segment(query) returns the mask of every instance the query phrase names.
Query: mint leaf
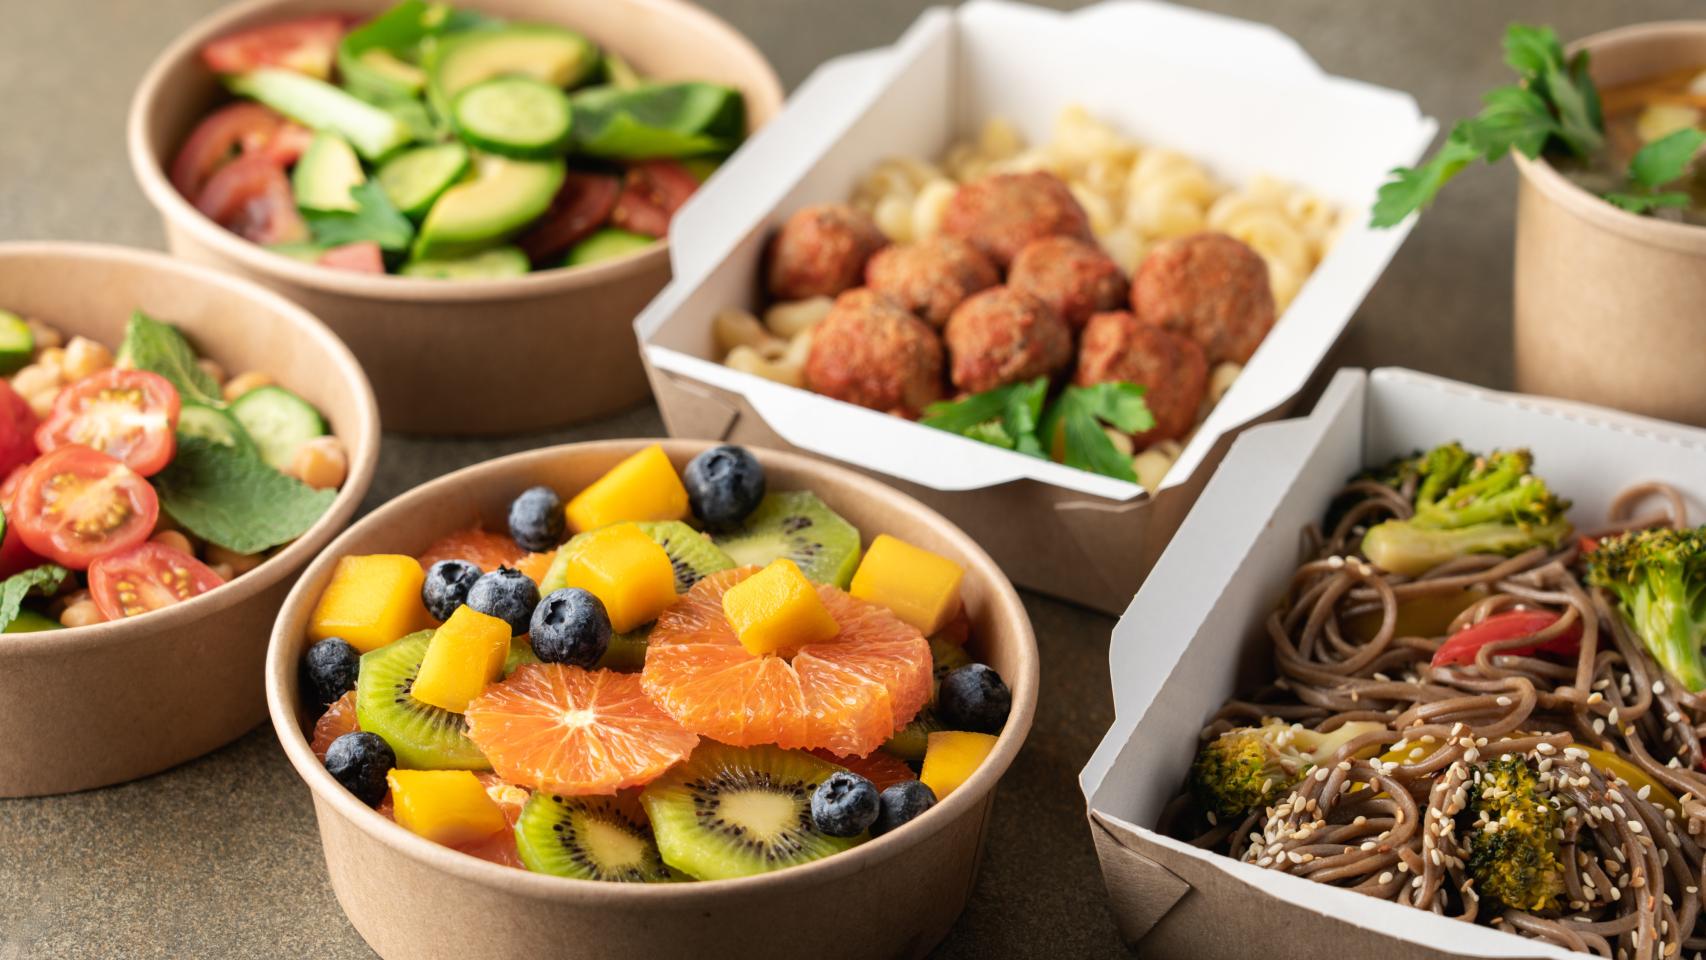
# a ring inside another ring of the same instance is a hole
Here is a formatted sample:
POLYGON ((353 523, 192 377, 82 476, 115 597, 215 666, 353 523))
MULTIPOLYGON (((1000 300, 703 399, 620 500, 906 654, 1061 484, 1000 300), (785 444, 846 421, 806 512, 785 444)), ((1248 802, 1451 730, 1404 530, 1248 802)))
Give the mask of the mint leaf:
POLYGON ((1471 142, 1472 132, 1465 121, 1459 123, 1439 150, 1420 166, 1413 168, 1395 168, 1391 173, 1392 179, 1380 187, 1371 214, 1371 226, 1378 228, 1391 227, 1403 222, 1409 215, 1426 208, 1444 185, 1470 163, 1483 157, 1482 149, 1471 142))
POLYGON ((1614 192, 1603 195, 1602 199, 1628 212, 1639 214, 1644 214, 1660 208, 1678 208, 1691 206, 1692 196, 1681 192, 1655 193, 1638 193, 1614 192))
POLYGON ((0 582, 0 632, 19 616, 23 600, 33 591, 43 595, 50 595, 58 590, 68 573, 64 567, 52 564, 45 564, 19 572, 0 582))
POLYGON ((1706 132, 1693 128, 1685 128, 1647 144, 1638 151, 1631 160, 1628 175, 1632 184, 1650 191, 1658 189, 1682 177, 1702 145, 1706 143, 1706 132))
POLYGON ((350 194, 358 204, 356 211, 305 211, 304 215, 316 243, 328 247, 365 242, 374 242, 383 250, 394 252, 407 250, 414 237, 414 226, 397 208, 377 182, 371 179, 350 189, 350 194))
POLYGON ((135 368, 157 374, 169 381, 179 393, 181 399, 219 408, 225 406, 218 383, 198 365, 195 351, 179 331, 169 324, 154 320, 136 310, 128 323, 118 356, 135 368))
POLYGON ((202 438, 179 433, 175 458, 153 479, 163 509, 190 533, 238 553, 252 554, 296 539, 321 517, 336 497, 335 490, 315 490, 238 450, 202 438))

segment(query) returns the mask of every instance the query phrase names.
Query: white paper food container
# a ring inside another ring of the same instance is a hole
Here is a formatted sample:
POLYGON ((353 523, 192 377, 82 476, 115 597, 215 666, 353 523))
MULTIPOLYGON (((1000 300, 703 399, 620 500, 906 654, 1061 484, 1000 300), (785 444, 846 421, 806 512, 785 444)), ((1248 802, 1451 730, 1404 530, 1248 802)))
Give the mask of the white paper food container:
POLYGON ((1156 957, 1243 958, 1259 942, 1264 960, 1293 958, 1564 957, 1576 955, 1544 944, 1239 862, 1154 832, 1161 810, 1183 785, 1204 722, 1231 696, 1272 677, 1271 644, 1260 627, 1279 600, 1299 558, 1301 530, 1319 518, 1345 480, 1365 466, 1454 439, 1473 449, 1527 446, 1552 489, 1575 502, 1571 515, 1579 526, 1598 523, 1620 489, 1657 479, 1685 491, 1696 520, 1706 506, 1706 431, 1570 403, 1488 391, 1403 370, 1339 372, 1310 417, 1253 428, 1240 437, 1112 634, 1109 657, 1117 720, 1080 776, 1090 821, 1117 920, 1125 937, 1156 957))
POLYGON ((976 536, 1016 582, 1113 612, 1124 605, 1220 456, 1228 433, 1284 409, 1304 385, 1409 231, 1370 231, 1364 214, 1389 169, 1417 159, 1437 128, 1408 95, 1325 74, 1292 40, 1269 27, 1153 2, 1109 1, 1068 14, 1000 0, 979 0, 954 9, 930 9, 893 47, 840 58, 814 72, 785 108, 678 217, 672 227, 673 281, 635 322, 654 389, 672 434, 796 447, 893 478, 976 536), (1301 185, 1343 206, 1350 225, 1153 496, 1134 485, 1006 451, 723 367, 712 340, 712 317, 727 307, 760 308, 759 262, 767 237, 791 212, 810 203, 847 200, 860 177, 885 158, 902 155, 934 159, 997 115, 1012 121, 1031 143, 1046 141, 1062 108, 1077 104, 1139 142, 1178 150, 1206 164, 1219 179, 1238 185, 1264 173, 1301 185))

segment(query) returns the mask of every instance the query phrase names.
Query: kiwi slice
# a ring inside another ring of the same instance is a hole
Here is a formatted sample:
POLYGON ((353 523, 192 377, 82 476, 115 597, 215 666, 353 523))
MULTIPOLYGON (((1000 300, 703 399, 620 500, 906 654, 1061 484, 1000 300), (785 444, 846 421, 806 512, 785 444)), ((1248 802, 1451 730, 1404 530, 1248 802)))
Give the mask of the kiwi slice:
POLYGON ((962 647, 938 636, 931 636, 928 641, 933 663, 933 684, 938 683, 948 673, 957 668, 971 664, 972 660, 962 647))
POLYGON ((739 531, 718 539, 716 543, 736 564, 764 566, 779 558, 790 558, 809 579, 845 589, 849 584, 861 555, 860 532, 808 490, 767 494, 739 531))
POLYGON ((362 656, 357 680, 356 709, 360 729, 380 735, 394 750, 399 767, 413 769, 452 769, 489 770, 491 766, 477 746, 467 736, 464 716, 415 700, 410 693, 434 631, 424 629, 362 656))
POLYGON ((510 676, 522 665, 539 663, 541 662, 532 650, 530 642, 527 636, 523 635, 512 639, 503 670, 503 675, 506 679, 510 676))
POLYGON ((924 707, 906 726, 896 733, 883 745, 882 749, 915 764, 922 762, 927 746, 927 740, 930 733, 943 731, 947 729, 930 707, 924 707))
POLYGON ((598 668, 615 670, 621 672, 637 672, 643 669, 647 652, 649 634, 655 624, 648 624, 627 632, 613 634, 606 652, 597 664, 598 668))
POLYGON ((640 811, 614 797, 564 797, 537 791, 531 795, 514 827, 520 857, 529 870, 555 876, 611 882, 666 882, 672 879, 640 811))
POLYGON ((670 558, 675 571, 677 594, 684 594, 703 578, 712 574, 734 568, 735 562, 706 535, 679 521, 639 522, 638 527, 662 547, 670 558))
POLYGON ((833 838, 816 829, 810 813, 810 798, 817 785, 841 768, 805 753, 766 746, 739 748, 704 740, 691 757, 648 785, 640 795, 664 862, 699 881, 754 875, 808 862, 848 849, 866 838, 833 838))

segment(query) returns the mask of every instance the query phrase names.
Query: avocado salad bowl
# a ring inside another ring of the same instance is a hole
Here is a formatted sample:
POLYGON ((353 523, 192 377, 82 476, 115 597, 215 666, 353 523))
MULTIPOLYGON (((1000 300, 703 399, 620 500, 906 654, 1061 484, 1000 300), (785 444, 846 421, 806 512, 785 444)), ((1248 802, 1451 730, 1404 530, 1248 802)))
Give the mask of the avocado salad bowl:
POLYGON ((732 27, 686 0, 249 0, 222 8, 186 31, 159 56, 136 89, 126 134, 133 173, 162 219, 170 252, 259 282, 314 312, 348 344, 371 378, 385 428, 415 434, 489 435, 534 431, 594 419, 640 404, 650 395, 631 327, 633 317, 668 282, 670 223, 733 150, 780 109, 783 93, 770 63, 732 27))
POLYGON ((298 573, 353 517, 373 478, 379 445, 378 415, 369 384, 350 351, 305 310, 252 283, 160 254, 86 243, 0 242, 0 680, 0 797, 37 796, 95 788, 146 776, 207 753, 237 738, 266 717, 262 678, 269 628, 298 573))
POLYGON ((303 574, 276 621, 266 666, 267 704, 287 758, 310 790, 332 889, 355 930, 386 960, 491 960, 528 956, 763 958, 923 957, 948 934, 971 894, 998 784, 1031 729, 1039 674, 1036 640, 1021 599, 986 552, 944 517, 877 480, 801 455, 696 441, 621 439, 542 448, 471 466, 408 491, 350 526, 303 574))

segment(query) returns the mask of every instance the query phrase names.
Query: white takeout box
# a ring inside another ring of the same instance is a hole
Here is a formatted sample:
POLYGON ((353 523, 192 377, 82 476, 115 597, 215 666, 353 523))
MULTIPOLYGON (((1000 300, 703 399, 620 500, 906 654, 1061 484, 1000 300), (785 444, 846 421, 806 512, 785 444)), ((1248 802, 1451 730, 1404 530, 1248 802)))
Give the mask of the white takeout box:
POLYGON ((1000 0, 979 0, 954 9, 931 9, 891 48, 835 59, 812 75, 777 118, 743 148, 671 225, 674 280, 635 322, 652 383, 671 434, 804 449, 890 478, 971 532, 1018 583, 1116 613, 1124 606, 1217 461, 1230 432, 1281 411, 1299 393, 1410 229, 1370 230, 1364 215, 1390 168, 1415 161, 1437 129, 1408 95, 1325 74, 1291 39, 1269 27, 1153 2, 1116 0, 1067 14, 1000 0), (1307 187, 1344 206, 1350 225, 1156 492, 937 431, 722 366, 712 339, 712 317, 726 307, 761 308, 760 260, 768 236, 792 211, 812 203, 847 200, 861 176, 885 158, 903 155, 934 159, 993 117, 1007 117, 1033 144, 1047 140, 1061 110, 1078 104, 1140 142, 1183 151, 1232 184, 1266 173, 1307 187))
POLYGON ((1498 393, 1403 370, 1340 371, 1310 417, 1252 428, 1240 437, 1112 634, 1109 659, 1117 719, 1080 776, 1111 902, 1123 935, 1153 957, 1245 958, 1257 942, 1264 960, 1367 956, 1393 960, 1440 957, 1570 957, 1566 950, 1232 860, 1154 832, 1160 813, 1184 784, 1202 726, 1225 700, 1273 678, 1272 647, 1261 626, 1281 598, 1300 556, 1302 529, 1318 520, 1343 482, 1363 467, 1455 439, 1474 450, 1527 446, 1552 490, 1574 502, 1571 515, 1579 527, 1597 525, 1618 491, 1642 481, 1666 481, 1687 493, 1691 517, 1700 518, 1706 501, 1706 431, 1561 401, 1498 393))

